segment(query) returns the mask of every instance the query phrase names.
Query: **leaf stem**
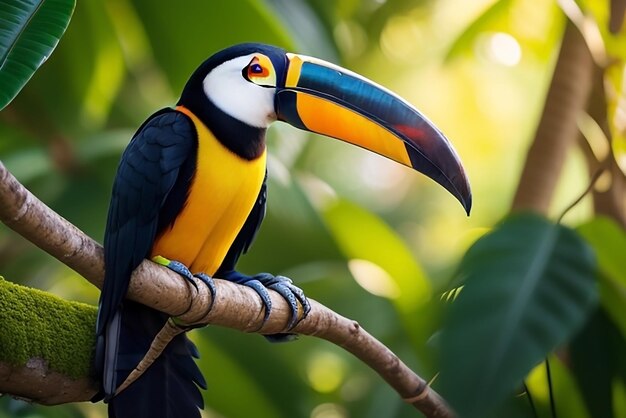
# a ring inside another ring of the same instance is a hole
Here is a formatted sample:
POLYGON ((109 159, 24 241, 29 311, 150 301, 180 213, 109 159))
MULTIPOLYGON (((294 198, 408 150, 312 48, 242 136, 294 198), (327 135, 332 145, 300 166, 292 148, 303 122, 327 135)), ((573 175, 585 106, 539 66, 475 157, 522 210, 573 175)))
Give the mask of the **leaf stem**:
POLYGON ((525 381, 524 380, 523 385, 526 394, 532 411, 535 418, 539 418, 539 416, 533 400, 532 395, 525 381))
POLYGON ((556 405, 555 401, 552 381, 550 367, 549 362, 549 358, 546 358, 545 362, 546 366, 547 383, 548 385, 550 403, 551 415, 552 418, 557 418, 556 409, 556 405))
POLYGON ((588 185, 584 191, 570 204, 564 209, 560 215, 557 220, 557 224, 561 224, 562 220, 567 213, 581 202, 583 198, 591 192, 597 181, 600 177, 608 168, 606 163, 603 163, 594 173, 591 177, 588 185))

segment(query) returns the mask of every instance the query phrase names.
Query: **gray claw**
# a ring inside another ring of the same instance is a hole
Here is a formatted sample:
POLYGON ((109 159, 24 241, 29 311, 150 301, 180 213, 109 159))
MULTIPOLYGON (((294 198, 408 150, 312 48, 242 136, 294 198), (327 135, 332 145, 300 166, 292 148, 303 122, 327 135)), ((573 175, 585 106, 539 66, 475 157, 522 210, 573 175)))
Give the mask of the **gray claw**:
POLYGON ((295 326, 298 320, 298 303, 296 297, 290 287, 286 284, 282 282, 278 282, 268 286, 268 288, 274 290, 282 296, 288 303, 290 307, 291 313, 290 319, 288 323, 287 328, 289 330, 295 326))
POLYGON ((214 280, 211 277, 204 273, 198 273, 194 274, 194 276, 204 283, 208 288, 210 292, 211 296, 211 305, 208 310, 210 310, 215 301, 216 293, 216 288, 214 280))
POLYGON ((301 289, 294 285, 290 278, 283 276, 275 276, 269 283, 265 283, 267 287, 276 291, 284 298, 286 299, 290 306, 291 312, 291 317, 289 321, 287 329, 290 330, 302 319, 307 316, 311 309, 310 303, 301 289), (298 300, 303 308, 303 314, 302 318, 298 318, 298 300))
POLYGON ((287 327, 288 330, 292 329, 297 323, 309 313, 311 309, 310 304, 307 299, 302 290, 294 285, 291 279, 283 276, 274 276, 268 273, 260 273, 252 277, 237 274, 236 271, 228 280, 250 287, 256 291, 260 296, 265 307, 264 323, 268 320, 272 307, 271 299, 267 289, 272 289, 281 295, 288 303, 290 307, 291 315, 287 327), (303 307, 304 314, 301 319, 298 316, 298 300, 303 307))
POLYGON ((198 290, 198 288, 193 278, 193 276, 188 267, 182 263, 174 260, 170 260, 166 267, 171 270, 177 273, 183 277, 187 280, 198 290))
POLYGON ((262 282, 256 279, 252 279, 241 284, 251 288, 257 292, 261 299, 265 307, 265 310, 263 324, 268 320, 272 307, 271 298, 267 289, 262 283, 262 282))
POLYGON ((282 276, 277 276, 282 279, 286 279, 283 285, 287 286, 303 307, 303 318, 307 316, 311 310, 311 306, 307 298, 302 290, 298 287, 293 284, 292 280, 286 277, 282 276))

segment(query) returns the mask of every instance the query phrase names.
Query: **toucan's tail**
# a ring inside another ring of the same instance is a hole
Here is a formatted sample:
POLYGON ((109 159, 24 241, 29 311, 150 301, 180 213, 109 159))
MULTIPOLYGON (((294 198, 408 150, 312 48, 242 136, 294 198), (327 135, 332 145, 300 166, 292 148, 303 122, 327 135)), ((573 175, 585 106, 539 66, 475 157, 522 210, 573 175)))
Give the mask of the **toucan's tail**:
POLYGON ((142 359, 156 335, 167 321, 167 315, 137 303, 126 300, 107 325, 102 335, 98 336, 96 360, 100 373, 105 401, 109 401, 109 418, 200 418, 199 408, 203 408, 203 399, 198 387, 206 389, 206 383, 193 358, 198 356, 197 349, 185 334, 178 335, 171 341, 161 355, 145 372, 141 377, 118 395, 111 397, 115 390, 142 359))

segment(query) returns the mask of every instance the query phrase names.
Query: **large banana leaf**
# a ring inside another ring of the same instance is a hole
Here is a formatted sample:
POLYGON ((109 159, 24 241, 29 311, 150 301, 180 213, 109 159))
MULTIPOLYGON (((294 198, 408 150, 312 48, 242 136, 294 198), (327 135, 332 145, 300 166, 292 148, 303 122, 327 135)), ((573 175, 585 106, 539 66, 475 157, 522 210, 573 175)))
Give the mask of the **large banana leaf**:
POLYGON ((4 108, 19 92, 40 66, 45 62, 56 46, 68 25, 75 5, 75 0, 1 0, 0 5, 0 109, 4 108))
POLYGON ((608 218, 596 218, 578 227, 578 232, 586 239, 596 252, 600 269, 599 284, 601 303, 612 320, 621 331, 622 335, 626 338, 626 317, 623 312, 626 305, 626 260, 623 255, 626 247, 626 235, 621 227, 608 218))
POLYGON ((616 405, 615 401, 616 393, 612 388, 618 379, 626 383, 626 360, 623 355, 626 351, 626 340, 620 334, 618 329, 603 309, 597 309, 585 326, 570 345, 570 368, 581 390, 582 397, 592 417, 616 417, 624 416, 615 413, 616 405))
POLYGON ((493 231, 476 242, 466 254, 460 265, 460 274, 465 276, 465 286, 451 308, 448 323, 442 335, 441 391, 463 418, 483 416, 499 404, 521 384, 524 376, 552 350, 569 339, 582 324, 598 297, 594 284, 595 260, 592 252, 585 242, 572 230, 533 215, 517 215, 508 219, 493 231))

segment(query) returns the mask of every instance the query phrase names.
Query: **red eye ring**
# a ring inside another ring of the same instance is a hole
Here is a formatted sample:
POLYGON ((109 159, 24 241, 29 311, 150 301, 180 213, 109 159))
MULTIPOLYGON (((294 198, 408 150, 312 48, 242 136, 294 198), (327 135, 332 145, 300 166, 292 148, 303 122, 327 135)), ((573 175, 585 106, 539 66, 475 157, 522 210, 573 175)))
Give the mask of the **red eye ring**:
POLYGON ((251 77, 260 78, 264 78, 269 76, 269 70, 254 60, 248 67, 247 72, 248 78, 253 78, 251 77))

